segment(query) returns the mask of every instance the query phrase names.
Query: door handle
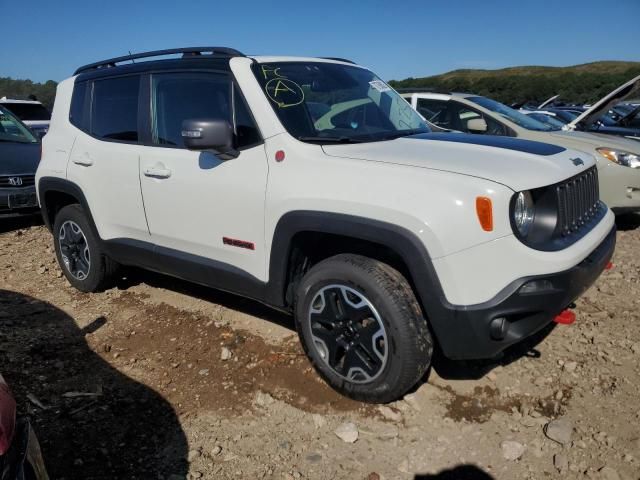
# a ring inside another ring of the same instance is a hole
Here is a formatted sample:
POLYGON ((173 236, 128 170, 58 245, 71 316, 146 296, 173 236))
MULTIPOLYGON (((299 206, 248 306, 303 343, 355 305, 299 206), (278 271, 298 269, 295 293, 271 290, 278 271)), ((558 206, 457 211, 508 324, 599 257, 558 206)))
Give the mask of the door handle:
POLYGON ((161 178, 159 179, 168 178, 172 175, 172 171, 166 168, 162 165, 157 165, 152 167, 146 167, 143 171, 144 175, 148 177, 155 178, 161 178))
POLYGON ((84 154, 84 155, 80 157, 76 157, 72 159, 73 163, 82 166, 86 166, 88 167, 93 165, 94 163, 87 153, 84 154))

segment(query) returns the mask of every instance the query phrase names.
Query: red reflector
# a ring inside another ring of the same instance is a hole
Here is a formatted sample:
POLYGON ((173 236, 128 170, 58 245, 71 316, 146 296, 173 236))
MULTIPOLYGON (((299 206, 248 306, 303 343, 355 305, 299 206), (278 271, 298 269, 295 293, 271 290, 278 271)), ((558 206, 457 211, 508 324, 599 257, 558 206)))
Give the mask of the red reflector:
POLYGON ((608 262, 605 268, 605 270, 610 270, 614 268, 614 264, 612 262, 608 262))
POLYGON ((576 318, 576 317, 575 313, 569 310, 564 310, 558 315, 554 318, 554 322, 560 324, 569 325, 574 323, 576 318))
POLYGON ((285 158, 285 153, 283 150, 279 150, 275 152, 275 160, 278 162, 282 162, 285 158))

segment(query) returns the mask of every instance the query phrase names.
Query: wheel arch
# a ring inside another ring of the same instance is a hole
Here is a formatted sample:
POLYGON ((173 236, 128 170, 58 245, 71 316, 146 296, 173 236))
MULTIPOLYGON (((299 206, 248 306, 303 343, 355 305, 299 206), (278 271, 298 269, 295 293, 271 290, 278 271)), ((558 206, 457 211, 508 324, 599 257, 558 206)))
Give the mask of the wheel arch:
POLYGON ((52 232, 56 214, 64 207, 68 205, 77 203, 83 208, 94 234, 100 239, 86 198, 81 189, 77 184, 65 179, 53 177, 42 177, 38 183, 38 193, 42 217, 47 228, 52 232))
POLYGON ((292 300, 292 291, 297 280, 296 275, 301 275, 305 271, 296 271, 300 264, 309 259, 295 257, 302 245, 302 250, 317 249, 318 254, 301 268, 307 269, 318 261, 338 253, 363 254, 391 264, 405 275, 413 287, 426 314, 431 317, 436 316, 445 299, 443 291, 427 249, 417 236, 405 228, 386 222, 345 214, 314 211, 292 211, 282 216, 276 226, 272 242, 269 266, 269 286, 266 293, 267 303, 290 308, 292 300))

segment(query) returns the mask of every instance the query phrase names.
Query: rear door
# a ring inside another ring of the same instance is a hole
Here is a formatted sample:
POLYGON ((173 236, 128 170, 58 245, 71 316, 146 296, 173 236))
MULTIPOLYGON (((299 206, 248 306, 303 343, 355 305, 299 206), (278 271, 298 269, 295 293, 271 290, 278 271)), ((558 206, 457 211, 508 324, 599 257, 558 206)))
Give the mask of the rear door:
POLYGON ((197 72, 175 71, 152 74, 149 79, 150 144, 141 156, 140 175, 145 207, 152 239, 161 254, 183 258, 199 264, 216 265, 224 269, 225 265, 244 271, 259 279, 265 280, 264 208, 268 166, 263 142, 246 105, 228 72, 201 71, 197 72), (236 147, 240 152, 239 157, 229 160, 222 160, 212 153, 191 151, 185 149, 181 134, 181 124, 185 119, 225 119, 234 126, 236 147))
POLYGON ((84 91, 84 99, 74 95, 70 121, 79 128, 71 153, 67 173, 68 179, 80 186, 86 198, 101 239, 126 239, 149 240, 149 234, 143 207, 139 175, 139 162, 142 148, 139 137, 139 98, 141 79, 140 74, 95 80, 75 87, 78 92, 84 91))

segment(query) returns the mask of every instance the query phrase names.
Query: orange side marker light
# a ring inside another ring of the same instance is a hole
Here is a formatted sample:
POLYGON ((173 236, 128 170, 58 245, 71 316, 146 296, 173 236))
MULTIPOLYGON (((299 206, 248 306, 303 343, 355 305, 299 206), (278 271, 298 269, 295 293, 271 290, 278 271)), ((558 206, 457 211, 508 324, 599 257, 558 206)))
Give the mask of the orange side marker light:
POLYGON ((479 222, 481 226, 484 231, 493 231, 493 215, 492 202, 490 198, 481 196, 476 198, 476 211, 479 222))

